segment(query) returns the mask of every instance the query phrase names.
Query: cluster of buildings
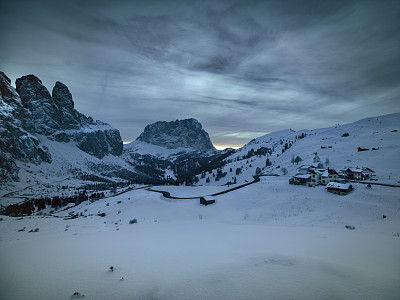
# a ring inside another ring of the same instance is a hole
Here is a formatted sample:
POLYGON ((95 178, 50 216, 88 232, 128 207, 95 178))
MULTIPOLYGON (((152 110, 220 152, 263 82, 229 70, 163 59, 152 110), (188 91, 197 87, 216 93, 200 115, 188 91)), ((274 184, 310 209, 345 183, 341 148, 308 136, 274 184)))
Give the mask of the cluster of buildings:
POLYGON ((313 165, 304 165, 299 168, 299 173, 290 179, 289 182, 290 184, 301 185, 313 186, 320 185, 325 185, 328 191, 333 192, 339 194, 347 194, 352 190, 352 186, 348 182, 348 180, 362 180, 371 179, 375 172, 370 169, 365 167, 361 168, 348 168, 341 170, 337 171, 333 169, 319 169, 313 165))

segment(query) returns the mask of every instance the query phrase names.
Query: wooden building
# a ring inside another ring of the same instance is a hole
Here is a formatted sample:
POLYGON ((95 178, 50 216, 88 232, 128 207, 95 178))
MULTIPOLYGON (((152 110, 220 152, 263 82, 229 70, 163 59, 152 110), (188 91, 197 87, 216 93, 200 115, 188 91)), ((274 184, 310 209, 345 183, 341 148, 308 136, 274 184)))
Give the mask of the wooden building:
POLYGON ((345 195, 352 191, 353 189, 352 185, 351 185, 347 183, 329 182, 326 186, 327 191, 330 192, 340 195, 345 195))
POLYGON ((200 197, 200 204, 207 206, 207 205, 215 203, 215 199, 211 196, 203 196, 205 197, 200 197))
POLYGON ((307 185, 307 183, 311 182, 311 174, 300 174, 302 175, 297 175, 293 177, 293 183, 299 185, 307 185))
POLYGON ((361 180, 362 178, 362 169, 356 168, 349 168, 345 170, 346 178, 346 179, 355 180, 361 180))

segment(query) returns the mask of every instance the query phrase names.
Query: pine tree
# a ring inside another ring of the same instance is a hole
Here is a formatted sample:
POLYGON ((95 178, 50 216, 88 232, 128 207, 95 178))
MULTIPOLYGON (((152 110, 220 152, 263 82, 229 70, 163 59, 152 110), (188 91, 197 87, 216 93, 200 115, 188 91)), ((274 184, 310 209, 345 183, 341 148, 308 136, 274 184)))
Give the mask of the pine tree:
POLYGON ((298 165, 299 162, 303 160, 302 159, 300 156, 297 156, 295 159, 295 163, 298 165))

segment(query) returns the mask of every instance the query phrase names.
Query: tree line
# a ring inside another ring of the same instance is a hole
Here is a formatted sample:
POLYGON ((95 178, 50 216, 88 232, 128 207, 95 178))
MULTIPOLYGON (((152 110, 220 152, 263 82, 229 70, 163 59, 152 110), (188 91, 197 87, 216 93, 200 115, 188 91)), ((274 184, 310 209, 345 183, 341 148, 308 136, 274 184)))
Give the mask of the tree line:
POLYGON ((56 196, 52 198, 47 197, 27 200, 21 203, 13 204, 9 205, 2 213, 9 216, 15 217, 19 216, 32 215, 32 213, 36 211, 38 212, 48 207, 55 208, 59 208, 67 205, 71 203, 77 205, 89 199, 96 199, 104 197, 104 192, 98 193, 92 193, 89 196, 85 190, 74 196, 62 197, 56 196))

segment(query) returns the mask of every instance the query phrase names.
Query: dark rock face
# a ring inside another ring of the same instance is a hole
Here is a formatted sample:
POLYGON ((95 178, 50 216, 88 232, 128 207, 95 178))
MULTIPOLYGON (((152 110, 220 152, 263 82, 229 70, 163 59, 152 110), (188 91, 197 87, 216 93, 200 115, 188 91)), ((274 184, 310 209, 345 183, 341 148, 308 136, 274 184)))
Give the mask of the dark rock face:
POLYGON ((18 169, 15 160, 39 164, 43 162, 51 163, 51 155, 46 147, 42 145, 38 135, 45 135, 48 139, 60 142, 75 141, 80 149, 96 157, 101 158, 109 154, 118 156, 122 154, 123 146, 119 131, 104 123, 85 116, 75 110, 72 96, 66 85, 60 82, 56 82, 51 95, 39 78, 33 75, 24 76, 16 80, 16 90, 11 85, 11 80, 2 71, 0 74, 0 179, 17 179, 18 169))
POLYGON ((7 179, 17 180, 19 169, 15 162, 17 160, 34 163, 51 162, 51 155, 45 147, 41 145, 39 139, 29 132, 31 127, 30 121, 31 113, 23 107, 22 102, 18 94, 11 85, 9 79, 0 71, 0 180, 9 180, 7 179))
POLYGON ((79 148, 84 151, 96 157, 101 158, 109 154, 118 156, 122 154, 122 150, 123 146, 119 131, 104 123, 85 116, 74 109, 74 104, 71 93, 66 85, 58 81, 54 87, 51 95, 38 78, 33 75, 27 75, 16 80, 17 91, 21 98, 23 104, 32 114, 32 125, 35 133, 47 135, 51 139, 60 142, 68 142, 72 140, 76 141, 79 148))
POLYGON ((42 84, 40 79, 33 75, 27 75, 16 80, 16 89, 22 101, 23 106, 32 113, 32 119, 31 119, 35 133, 47 135, 51 134, 58 130, 63 130, 60 125, 61 119, 60 112, 47 89, 42 84))
POLYGON ((76 141, 79 148, 84 151, 96 157, 101 158, 109 154, 118 156, 122 154, 123 146, 119 131, 113 128, 107 124, 100 121, 93 121, 92 117, 87 117, 74 109, 74 104, 71 93, 66 85, 58 81, 57 80, 52 92, 52 97, 60 112, 61 117, 60 121, 60 125, 67 133, 64 132, 53 135, 53 138, 58 141, 67 142, 72 139, 76 141), (84 130, 79 130, 83 128, 84 130))
POLYGON ((61 114, 61 119, 60 121, 63 129, 74 129, 79 128, 81 121, 80 119, 85 117, 83 115, 81 116, 74 108, 74 103, 72 99, 72 95, 66 85, 58 81, 57 81, 52 91, 52 97, 61 114))
POLYGON ((215 151, 208 134, 202 127, 202 125, 195 119, 187 119, 183 120, 178 120, 171 122, 157 122, 146 126, 143 133, 137 138, 137 140, 171 149, 180 148, 189 148, 203 152, 211 151, 215 151))
POLYGON ((11 87, 11 80, 2 72, 0 72, 0 95, 2 100, 8 103, 11 103, 16 100, 15 99, 17 96, 15 90, 14 91, 11 87))
POLYGON ((66 85, 58 81, 57 81, 52 91, 52 97, 55 102, 60 109, 64 109, 65 111, 72 112, 74 109, 74 103, 72 99, 72 95, 66 85))
POLYGON ((82 150, 94 156, 101 158, 109 154, 113 155, 118 156, 122 154, 123 146, 119 131, 116 129, 111 128, 107 130, 98 130, 90 132, 81 132, 77 131, 73 136, 73 139, 78 142, 78 147, 82 150))

